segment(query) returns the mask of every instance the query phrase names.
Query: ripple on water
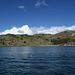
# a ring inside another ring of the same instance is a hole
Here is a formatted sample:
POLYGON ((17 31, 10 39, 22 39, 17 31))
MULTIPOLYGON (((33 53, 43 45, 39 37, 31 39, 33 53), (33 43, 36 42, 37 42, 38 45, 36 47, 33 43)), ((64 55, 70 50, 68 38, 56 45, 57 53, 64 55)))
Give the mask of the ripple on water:
POLYGON ((6 46, 5 48, 1 47, 0 49, 1 53, 0 51, 0 75, 75 75, 75 53, 74 49, 75 51, 75 47, 51 47, 47 46, 49 47, 41 47, 37 46, 39 47, 11 47, 13 48, 9 47, 7 48, 6 46))

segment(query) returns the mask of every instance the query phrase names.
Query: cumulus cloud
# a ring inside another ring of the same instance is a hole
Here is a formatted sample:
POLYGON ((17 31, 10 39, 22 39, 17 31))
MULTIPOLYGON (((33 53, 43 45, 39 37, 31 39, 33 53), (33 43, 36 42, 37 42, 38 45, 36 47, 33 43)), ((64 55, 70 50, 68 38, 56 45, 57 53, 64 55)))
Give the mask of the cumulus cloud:
POLYGON ((0 34, 25 34, 32 35, 33 34, 32 31, 28 26, 29 25, 25 25, 19 28, 13 27, 12 29, 8 30, 6 30, 0 34))
POLYGON ((22 9, 26 8, 22 5, 20 6, 17 7, 21 9, 22 9))
POLYGON ((48 6, 48 4, 46 4, 45 0, 44 0, 41 2, 38 0, 37 1, 35 5, 37 7, 41 5, 48 6))
POLYGON ((4 34, 2 35, 7 34, 26 34, 31 35, 43 33, 44 34, 54 34, 67 30, 75 30, 75 25, 69 27, 63 26, 56 27, 58 26, 54 27, 56 26, 48 28, 44 27, 37 27, 39 28, 35 27, 29 28, 29 26, 27 25, 25 25, 19 28, 15 27, 14 27, 9 30, 5 30, 5 31, 0 33, 1 35, 4 34))
POLYGON ((54 27, 56 26, 48 28, 44 27, 41 27, 37 28, 35 27, 30 29, 33 31, 33 34, 37 34, 41 33, 48 34, 55 34, 63 31, 70 30, 75 30, 75 25, 69 27, 63 26, 56 27, 58 26, 54 27))

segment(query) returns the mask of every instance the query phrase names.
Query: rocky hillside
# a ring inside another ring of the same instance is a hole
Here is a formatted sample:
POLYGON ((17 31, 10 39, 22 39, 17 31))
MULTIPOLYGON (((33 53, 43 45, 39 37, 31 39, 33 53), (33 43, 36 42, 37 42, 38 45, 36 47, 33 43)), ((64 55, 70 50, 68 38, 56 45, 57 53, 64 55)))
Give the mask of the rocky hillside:
POLYGON ((18 35, 10 34, 4 35, 0 35, 0 46, 38 46, 47 45, 45 46, 50 45, 59 45, 64 46, 62 45, 67 46, 73 46, 71 45, 75 46, 75 31, 63 31, 65 32, 61 32, 59 33, 54 35, 50 34, 40 34, 30 35, 24 34, 26 35, 18 35))

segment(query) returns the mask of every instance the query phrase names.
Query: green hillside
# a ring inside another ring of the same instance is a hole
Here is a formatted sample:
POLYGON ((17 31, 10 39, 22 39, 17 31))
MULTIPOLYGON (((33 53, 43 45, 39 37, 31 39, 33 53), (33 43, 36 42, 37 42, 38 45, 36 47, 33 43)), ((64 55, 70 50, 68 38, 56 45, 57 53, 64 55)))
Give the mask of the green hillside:
POLYGON ((67 30, 68 31, 64 31, 54 35, 52 38, 51 43, 52 41, 54 45, 75 45, 75 31, 71 31, 67 30))
POLYGON ((21 35, 8 34, 6 35, 0 35, 0 46, 41 46, 45 45, 43 46, 47 45, 45 46, 52 45, 66 45, 64 46, 69 45, 75 45, 75 31, 63 31, 65 32, 61 32, 59 33, 54 35, 50 34, 42 34, 28 35, 27 34, 21 35))

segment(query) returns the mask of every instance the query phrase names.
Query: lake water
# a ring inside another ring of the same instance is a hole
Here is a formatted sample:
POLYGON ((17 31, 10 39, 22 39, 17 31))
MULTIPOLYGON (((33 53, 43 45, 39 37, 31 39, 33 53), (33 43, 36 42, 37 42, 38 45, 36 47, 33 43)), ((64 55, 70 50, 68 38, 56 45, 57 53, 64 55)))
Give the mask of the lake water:
POLYGON ((62 46, 29 46, 23 47, 25 46, 20 47, 16 47, 16 46, 14 47, 0 47, 0 75, 75 75, 75 46, 64 46, 66 47, 62 46))

